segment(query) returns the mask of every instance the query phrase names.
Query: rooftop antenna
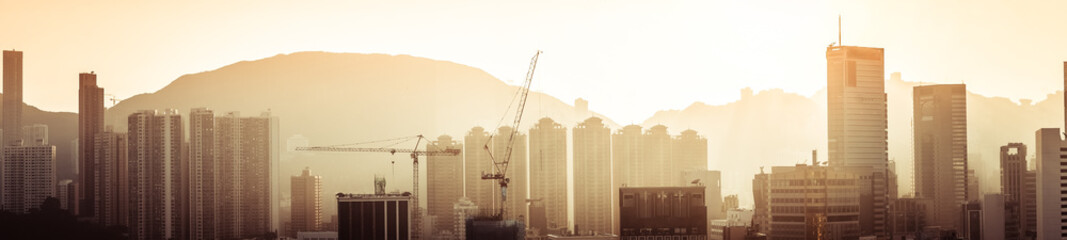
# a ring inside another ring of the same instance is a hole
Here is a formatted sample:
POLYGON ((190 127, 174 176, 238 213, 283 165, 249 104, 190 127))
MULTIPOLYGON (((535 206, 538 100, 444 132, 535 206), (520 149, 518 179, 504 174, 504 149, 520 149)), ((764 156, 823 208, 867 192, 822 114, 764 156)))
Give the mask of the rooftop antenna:
POLYGON ((838 26, 838 46, 843 46, 841 35, 841 16, 839 13, 838 26))

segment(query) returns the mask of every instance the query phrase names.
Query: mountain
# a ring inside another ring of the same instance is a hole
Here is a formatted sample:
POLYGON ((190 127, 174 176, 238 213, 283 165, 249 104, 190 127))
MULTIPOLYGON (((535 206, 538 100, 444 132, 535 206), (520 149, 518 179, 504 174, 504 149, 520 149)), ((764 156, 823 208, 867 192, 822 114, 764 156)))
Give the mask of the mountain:
MULTIPOLYGON (((306 141, 315 146, 352 143, 423 134, 435 141, 439 135, 447 134, 459 140, 475 125, 492 130, 501 124, 511 124, 512 114, 504 115, 517 89, 479 69, 455 63, 403 55, 308 52, 300 52, 251 61, 240 62, 210 71, 181 76, 160 91, 134 96, 107 110, 107 121, 117 129, 126 129, 126 116, 136 111, 173 108, 186 115, 191 108, 207 107, 219 114, 231 111, 240 111, 242 115, 258 115, 265 110, 280 118, 281 143, 306 141)), ((373 176, 377 174, 387 177, 389 189, 410 190, 411 169, 410 159, 402 154, 393 155, 378 153, 302 153, 285 151, 282 155, 281 178, 282 192, 288 192, 288 176, 299 175, 303 167, 310 167, 313 173, 324 176, 324 198, 338 192, 362 193, 372 192, 373 176)), ((541 117, 549 117, 569 128, 589 116, 602 116, 598 114, 581 112, 556 98, 537 92, 531 92, 521 129, 526 130, 541 117)), ((395 147, 406 148, 414 147, 414 141, 395 147)), ((613 127, 619 126, 605 118, 607 124, 613 127)))

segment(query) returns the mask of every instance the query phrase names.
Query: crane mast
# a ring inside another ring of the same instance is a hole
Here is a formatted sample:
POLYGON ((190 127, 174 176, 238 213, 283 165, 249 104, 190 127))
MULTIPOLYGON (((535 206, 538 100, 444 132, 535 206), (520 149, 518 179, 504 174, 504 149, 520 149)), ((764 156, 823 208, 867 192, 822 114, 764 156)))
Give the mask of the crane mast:
POLYGON ((383 140, 363 143, 341 145, 314 147, 299 147, 295 150, 299 151, 336 152, 375 152, 395 154, 398 153, 407 153, 411 157, 413 166, 413 188, 412 196, 413 210, 412 239, 419 239, 419 235, 421 227, 421 218, 419 210, 419 172, 419 166, 418 156, 454 156, 460 153, 460 149, 447 149, 435 151, 431 151, 427 150, 423 151, 417 150, 419 145, 424 138, 422 134, 418 136, 383 140), (415 147, 411 149, 402 149, 382 147, 378 148, 356 147, 350 147, 349 145, 384 142, 402 140, 410 140, 413 138, 416 140, 415 147))
POLYGON ((499 217, 503 217, 505 208, 504 204, 507 199, 507 189, 510 179, 506 176, 513 150, 513 144, 519 128, 525 108, 531 84, 539 57, 542 51, 538 50, 530 61, 524 82, 518 92, 519 102, 517 106, 515 115, 512 126, 512 130, 509 135, 505 152, 501 161, 497 161, 489 149, 488 141, 484 147, 493 162, 495 173, 487 174, 483 174, 482 180, 497 180, 501 190, 501 204, 499 217))

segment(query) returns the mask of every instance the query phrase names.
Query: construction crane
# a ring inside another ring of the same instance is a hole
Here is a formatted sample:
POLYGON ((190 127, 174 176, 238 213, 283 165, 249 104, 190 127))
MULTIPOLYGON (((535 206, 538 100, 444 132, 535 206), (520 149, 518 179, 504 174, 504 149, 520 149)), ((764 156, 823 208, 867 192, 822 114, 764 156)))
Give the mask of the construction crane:
POLYGON ((419 239, 419 235, 421 226, 421 218, 418 210, 419 206, 419 163, 418 156, 454 156, 460 153, 459 149, 426 150, 417 150, 422 141, 426 139, 421 135, 417 135, 410 137, 406 137, 350 144, 313 147, 296 147, 297 151, 336 152, 359 152, 364 153, 375 152, 388 153, 392 154, 401 153, 409 154, 412 160, 413 168, 413 184, 412 197, 413 213, 412 239, 419 239), (391 148, 393 146, 410 141, 415 140, 415 148, 407 149, 391 148), (355 147, 358 145, 373 144, 375 143, 393 143, 385 147, 355 147))
MULTIPOLYGON (((513 144, 521 122, 534 73, 539 56, 542 52, 539 49, 531 59, 529 64, 528 71, 525 77, 525 81, 516 94, 516 96, 519 100, 516 110, 512 126, 513 128, 508 138, 505 152, 502 159, 498 161, 489 148, 488 144, 494 136, 490 136, 489 139, 483 147, 488 153, 488 155, 493 162, 495 172, 487 174, 483 173, 482 180, 497 180, 500 187, 501 195, 501 202, 499 216, 502 220, 504 213, 507 194, 507 189, 510 179, 506 175, 512 154, 513 150, 513 144)), ((508 111, 511 108, 509 104, 508 111)))

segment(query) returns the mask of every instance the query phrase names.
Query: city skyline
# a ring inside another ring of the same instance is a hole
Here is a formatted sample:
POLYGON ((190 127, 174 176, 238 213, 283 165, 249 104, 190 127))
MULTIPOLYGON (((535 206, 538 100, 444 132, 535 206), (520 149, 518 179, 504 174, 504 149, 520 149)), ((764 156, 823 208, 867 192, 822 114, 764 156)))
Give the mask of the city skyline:
POLYGON ((0 42, 3 53, 3 97, 0 109, 0 223, 0 238, 70 238, 74 235, 137 239, 262 239, 322 237, 348 239, 556 239, 559 235, 618 240, 646 238, 771 239, 1067 239, 1067 109, 1067 44, 1056 43, 1067 35, 1055 22, 1067 22, 1066 3, 1016 4, 847 2, 842 0, 737 2, 504 3, 487 5, 474 0, 461 3, 263 3, 5 4, 0 10, 1 31, 17 36, 0 42), (51 34, 65 31, 83 41, 61 42, 51 34), (49 232, 36 229, 46 225, 75 230, 49 232), (178 24, 185 13, 198 14, 186 24, 178 24), (102 16, 74 22, 88 12, 102 16))
POLYGON ((769 0, 769 4, 677 1, 664 4, 627 4, 583 3, 560 9, 557 2, 504 4, 480 8, 467 8, 462 4, 383 4, 362 2, 314 4, 259 3, 256 8, 244 8, 245 3, 71 3, 61 6, 28 2, 8 2, 0 10, 0 22, 41 22, 40 28, 24 28, 13 25, 0 26, 0 30, 15 37, 0 40, 0 47, 33 53, 26 55, 27 102, 46 110, 74 112, 77 108, 69 99, 75 88, 45 89, 63 83, 65 74, 94 70, 101 73, 101 84, 120 100, 161 89, 178 76, 214 69, 230 63, 304 51, 404 54, 451 61, 483 69, 515 86, 523 71, 520 59, 534 48, 549 49, 555 62, 546 62, 540 74, 546 80, 532 89, 568 99, 581 97, 593 101, 593 108, 621 122, 637 122, 660 110, 685 108, 695 102, 721 105, 740 99, 737 90, 749 87, 758 90, 779 89, 809 97, 824 87, 817 59, 818 47, 837 41, 836 16, 841 14, 844 45, 877 46, 897 51, 887 56, 886 74, 903 71, 911 81, 933 83, 967 83, 972 91, 984 95, 1039 101, 1059 85, 1042 80, 1060 75, 1049 68, 1067 49, 1044 39, 1067 39, 1066 31, 1049 31, 1039 27, 1065 17, 1054 12, 1066 3, 1053 2, 976 4, 909 2, 876 3, 828 0, 809 3, 769 0), (1041 51, 998 51, 981 61, 967 57, 968 49, 987 49, 1020 43, 1016 35, 1033 37, 1017 47, 1040 48, 1041 51), (626 98, 641 87, 676 93, 661 95, 658 103, 641 102, 626 98), (767 72, 734 63, 737 58, 753 61, 772 57, 783 59, 770 62, 778 71, 767 72), (91 13, 110 16, 96 21, 79 21, 64 25, 41 18, 45 16, 67 16, 79 19, 94 19, 83 14, 91 13), (260 21, 301 34, 276 35, 291 31, 237 30, 244 26, 255 26, 260 21), (684 43, 661 52, 631 51, 655 46, 670 38, 684 43), (361 23, 370 18, 397 19, 402 29, 361 23), (68 43, 50 32, 69 32, 85 37, 86 42, 68 43), (588 92, 577 90, 598 86, 609 80, 617 84, 612 91, 588 92), (277 39, 235 49, 226 47, 235 41, 277 39), (437 43, 404 40, 428 34, 446 37, 437 43), (217 35, 221 41, 176 40, 199 34, 217 35), (651 60, 664 58, 693 63, 675 67, 651 60), (642 80, 656 77, 667 83, 662 86, 641 86, 642 80), (205 16, 205 22, 181 20, 185 13, 205 16), (398 19, 389 12, 415 12, 413 19, 398 19), (452 35, 434 31, 432 27, 443 27, 467 34, 452 35), (154 64, 141 69, 127 69, 122 66, 146 62, 154 64), (152 25, 173 26, 179 31, 162 33, 152 25), (364 38, 350 31, 381 35, 380 40, 364 38), (568 42, 579 38, 553 38, 560 34, 582 36, 588 40, 568 42), (287 22, 276 16, 315 16, 287 22), (910 17, 903 19, 881 15, 880 10, 910 17), (435 26, 415 27, 417 22, 438 21, 435 26), (605 38, 628 40, 602 46, 605 38), (689 89, 670 89, 681 84, 702 86, 689 89), (990 69, 994 66, 1002 71, 965 71, 972 68, 990 69), (139 51, 150 43, 158 43, 153 51, 139 51), (576 62, 594 64, 592 68, 578 69, 576 62), (649 31, 648 37, 636 36, 629 31, 649 31), (225 26, 209 23, 243 19, 225 26), (561 16, 556 21, 537 17, 545 15, 561 16), (508 15, 491 23, 478 21, 508 15), (924 40, 909 39, 910 34, 925 36, 924 40), (495 31, 513 32, 507 39, 495 31), (453 19, 451 12, 470 17, 453 19), (1007 78, 1023 84, 1004 84, 1007 78), (605 29, 586 33, 585 28, 605 29), (88 48, 86 44, 97 43, 100 47, 88 48), (649 72, 646 68, 671 71, 649 72), (582 24, 565 25, 565 20, 582 24), (943 66, 936 70, 925 66, 943 66), (984 23, 988 28, 973 27, 984 23))

